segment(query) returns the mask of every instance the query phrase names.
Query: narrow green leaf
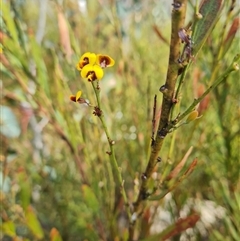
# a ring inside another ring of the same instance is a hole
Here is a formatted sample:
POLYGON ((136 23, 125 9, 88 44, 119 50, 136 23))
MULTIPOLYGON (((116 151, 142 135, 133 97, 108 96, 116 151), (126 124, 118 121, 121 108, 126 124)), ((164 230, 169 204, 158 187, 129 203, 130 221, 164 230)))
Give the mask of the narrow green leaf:
POLYGON ((240 240, 239 230, 236 229, 232 222, 230 218, 226 217, 224 221, 225 221, 227 228, 227 229, 229 233, 233 239, 233 240, 238 241, 240 240))
POLYGON ((99 203, 96 197, 94 192, 93 191, 90 187, 86 185, 82 185, 83 196, 86 204, 91 210, 94 214, 98 213, 99 209, 99 203))
POLYGON ((15 44, 19 45, 18 44, 18 35, 16 27, 14 22, 13 13, 11 12, 10 3, 11 5, 10 1, 1 1, 1 9, 3 17, 4 21, 5 20, 8 30, 9 31, 12 38, 15 42, 15 44))
POLYGON ((218 18, 221 9, 222 1, 223 0, 202 0, 199 11, 201 18, 197 18, 194 23, 193 30, 193 34, 192 38, 194 42, 193 48, 193 52, 195 57, 205 42, 212 30, 218 18))
POLYGON ((212 230, 211 235, 212 236, 216 239, 214 240, 223 241, 227 241, 226 237, 222 235, 219 231, 220 230, 212 230))
POLYGON ((30 203, 31 197, 31 185, 27 176, 26 172, 24 170, 20 170, 17 174, 17 176, 20 188, 20 193, 21 205, 24 210, 26 210, 30 203))
MULTIPOLYGON (((16 67, 20 69, 25 71, 28 75, 28 67, 29 69, 28 62, 28 58, 27 58, 25 53, 21 47, 15 43, 15 42, 12 38, 5 36, 7 37, 4 37, 3 45, 4 47, 3 52, 6 56, 9 61, 11 68, 12 66, 15 70, 16 67)), ((9 28, 8 31, 10 32, 9 28)))
POLYGON ((47 70, 43 57, 42 50, 41 46, 37 43, 35 38, 34 36, 30 36, 29 38, 29 42, 31 46, 31 53, 33 58, 36 65, 37 71, 37 78, 36 78, 41 87, 45 92, 48 97, 50 97, 50 92, 48 80, 47 70))
POLYGON ((29 228, 32 232, 34 236, 38 239, 42 239, 44 236, 44 234, 41 226, 33 209, 31 206, 29 206, 26 211, 25 214, 26 219, 26 223, 29 228))
POLYGON ((71 43, 71 45, 75 53, 79 56, 80 56, 80 45, 78 43, 74 33, 72 29, 70 24, 68 23, 69 34, 71 43))

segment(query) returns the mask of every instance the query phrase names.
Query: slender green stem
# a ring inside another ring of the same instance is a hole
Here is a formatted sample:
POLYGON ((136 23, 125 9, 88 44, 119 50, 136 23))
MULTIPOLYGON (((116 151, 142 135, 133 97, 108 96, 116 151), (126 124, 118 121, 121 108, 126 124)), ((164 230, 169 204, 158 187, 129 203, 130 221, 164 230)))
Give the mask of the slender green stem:
MULTIPOLYGON (((180 77, 178 85, 174 98, 175 100, 178 104, 180 107, 180 102, 179 98, 183 84, 188 70, 191 63, 191 61, 186 67, 185 65, 183 72, 180 77)), ((177 105, 173 105, 171 111, 171 120, 172 118, 174 113, 175 107, 177 105)))
MULTIPOLYGON (((131 213, 130 209, 126 192, 124 186, 124 181, 122 177, 121 170, 121 169, 118 165, 116 158, 114 147, 114 142, 110 137, 109 131, 106 124, 105 119, 103 114, 99 115, 99 117, 101 122, 105 133, 108 140, 109 145, 110 149, 110 153, 109 154, 112 165, 112 167, 117 176, 118 181, 121 189, 121 193, 123 197, 125 205, 126 205, 126 210, 128 215, 129 221, 131 218, 131 213)), ((92 84, 95 94, 97 101, 98 107, 101 111, 100 91, 99 87, 94 85, 93 81, 92 84)))
POLYGON ((188 69, 190 65, 190 63, 186 66, 185 67, 182 74, 181 74, 179 82, 175 95, 175 99, 178 99, 179 96, 182 88, 182 86, 184 82, 184 80, 186 76, 188 69))
POLYGON ((174 123, 178 123, 189 114, 193 111, 196 106, 202 101, 207 94, 215 88, 223 81, 225 80, 230 73, 239 69, 237 62, 240 58, 240 54, 237 54, 234 58, 233 62, 232 63, 222 75, 220 76, 219 77, 201 96, 193 101, 193 102, 184 113, 179 116, 178 115, 177 122, 174 123))
POLYGON ((171 138, 171 139, 168 155, 168 159, 172 160, 172 157, 175 145, 176 136, 176 132, 173 132, 171 138))

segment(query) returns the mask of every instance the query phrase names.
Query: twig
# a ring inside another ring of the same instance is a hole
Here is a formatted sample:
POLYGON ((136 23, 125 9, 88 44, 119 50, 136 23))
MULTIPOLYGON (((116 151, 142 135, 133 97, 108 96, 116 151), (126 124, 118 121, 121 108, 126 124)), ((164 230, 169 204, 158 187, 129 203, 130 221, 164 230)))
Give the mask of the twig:
POLYGON ((152 132, 151 141, 152 139, 151 146, 155 145, 154 144, 155 133, 156 123, 156 109, 157 99, 157 95, 155 95, 154 98, 153 111, 152 126, 152 132))
POLYGON ((234 71, 239 70, 239 67, 237 63, 238 62, 240 58, 240 54, 237 54, 234 58, 232 63, 231 64, 224 73, 220 76, 218 78, 201 96, 193 101, 193 102, 184 113, 178 116, 176 120, 175 118, 174 124, 178 123, 188 115, 204 98, 207 94, 218 86, 222 81, 226 80, 226 79, 230 73, 234 71))
POLYGON ((149 195, 147 186, 155 167, 158 162, 157 158, 158 154, 161 149, 164 139, 167 134, 166 128, 168 124, 171 109, 173 105, 172 101, 174 96, 174 91, 176 82, 178 75, 179 65, 177 61, 179 56, 180 48, 180 39, 178 35, 178 32, 184 25, 187 4, 187 0, 182 0, 178 1, 174 1, 173 5, 172 18, 172 28, 170 49, 169 64, 166 82, 165 85, 160 88, 160 90, 163 94, 163 99, 161 115, 160 121, 156 138, 154 144, 152 148, 147 167, 143 175, 142 181, 137 199, 134 205, 134 210, 133 214, 134 220, 132 217, 131 224, 129 227, 129 241, 132 241, 134 237, 134 229, 135 223, 137 219, 141 214, 142 210, 142 204, 144 200, 146 200, 149 195))

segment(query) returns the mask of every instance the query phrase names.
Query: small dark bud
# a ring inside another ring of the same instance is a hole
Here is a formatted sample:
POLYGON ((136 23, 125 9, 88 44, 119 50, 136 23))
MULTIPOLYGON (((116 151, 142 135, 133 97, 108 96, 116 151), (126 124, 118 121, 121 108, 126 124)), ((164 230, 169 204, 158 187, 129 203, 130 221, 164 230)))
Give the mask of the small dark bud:
MULTIPOLYGON (((178 75, 181 75, 183 73, 184 67, 183 69, 182 67, 178 69, 178 75)), ((179 61, 183 61, 179 59, 178 59, 178 63, 184 63, 179 61)))
POLYGON ((97 106, 95 106, 94 109, 93 114, 96 116, 100 117, 102 114, 102 110, 97 106))
POLYGON ((157 160, 157 162, 161 162, 162 161, 161 157, 158 157, 157 160))
POLYGON ((154 146, 155 142, 154 138, 151 138, 151 146, 154 146))
POLYGON ((172 124, 173 126, 177 124, 178 123, 178 119, 176 117, 176 119, 172 121, 172 124))
POLYGON ((181 8, 182 4, 181 3, 176 1, 176 3, 175 1, 172 5, 175 10, 179 10, 181 8))
POLYGON ((112 139, 110 142, 111 145, 114 145, 115 143, 114 139, 113 141, 112 139))
POLYGON ((164 139, 167 134, 167 132, 166 128, 162 128, 162 129, 158 131, 158 136, 162 139, 164 139))
POLYGON ((163 93, 167 91, 168 90, 165 85, 164 85, 160 87, 159 91, 163 93))
POLYGON ((144 192, 143 194, 142 192, 142 198, 143 200, 147 199, 150 195, 148 192, 144 192))
POLYGON ((99 83, 100 82, 97 82, 97 86, 96 89, 99 90, 101 89, 99 83))
POLYGON ((181 28, 178 32, 178 35, 182 42, 182 43, 186 42, 184 43, 188 43, 189 39, 185 29, 181 28))
POLYGON ((141 176, 142 180, 146 180, 147 179, 147 175, 146 177, 145 173, 141 173, 143 174, 141 176))
POLYGON ((172 100, 173 105, 174 104, 178 103, 178 99, 174 98, 172 100))
POLYGON ((177 116, 172 122, 172 124, 173 126, 177 124, 178 123, 178 119, 180 115, 180 114, 179 112, 177 116))

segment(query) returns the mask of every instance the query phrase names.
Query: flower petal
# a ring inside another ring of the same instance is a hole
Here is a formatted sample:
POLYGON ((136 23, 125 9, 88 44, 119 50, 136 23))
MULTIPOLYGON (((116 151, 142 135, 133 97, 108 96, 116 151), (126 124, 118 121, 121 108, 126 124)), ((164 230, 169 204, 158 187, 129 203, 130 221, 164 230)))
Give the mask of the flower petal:
POLYGON ((88 52, 86 53, 84 53, 81 57, 79 61, 76 65, 76 67, 80 72, 84 66, 89 64, 94 65, 96 61, 96 54, 88 52))
POLYGON ((96 63, 102 68, 110 67, 114 65, 115 63, 115 62, 111 57, 107 55, 97 54, 96 59, 96 63))
POLYGON ((93 65, 89 64, 84 66, 81 72, 81 75, 83 78, 87 78, 91 83, 91 81, 100 80, 103 76, 104 74, 102 68, 97 65, 93 65))
POLYGON ((89 65, 86 65, 82 68, 81 75, 82 78, 87 78, 89 72, 93 71, 93 65, 87 64, 89 65))
POLYGON ((102 78, 104 74, 104 73, 101 67, 97 66, 99 65, 94 65, 93 68, 96 76, 98 80, 102 79, 102 78))
POLYGON ((78 101, 80 99, 82 92, 83 91, 78 91, 76 95, 76 101, 78 101))
POLYGON ((82 94, 82 91, 79 90, 76 94, 74 97, 74 95, 70 95, 70 97, 69 97, 71 101, 77 102, 81 102, 81 99, 83 98, 80 98, 82 94))
POLYGON ((69 97, 71 101, 76 102, 76 96, 72 95, 69 96, 71 97, 69 97))

